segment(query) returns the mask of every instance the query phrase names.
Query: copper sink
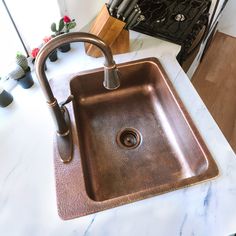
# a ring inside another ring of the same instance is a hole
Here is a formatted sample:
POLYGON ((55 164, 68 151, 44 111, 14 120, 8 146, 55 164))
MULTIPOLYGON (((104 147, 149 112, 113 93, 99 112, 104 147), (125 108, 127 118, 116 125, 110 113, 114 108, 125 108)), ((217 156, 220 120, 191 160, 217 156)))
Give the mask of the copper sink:
POLYGON ((60 216, 64 219, 69 219, 103 210, 134 201, 171 191, 205 181, 218 175, 218 169, 205 144, 169 80, 158 60, 154 58, 150 58, 117 65, 121 74, 121 84, 120 89, 109 91, 102 86, 103 76, 102 68, 80 73, 70 80, 70 89, 73 96, 73 109, 69 109, 72 117, 73 138, 75 143, 73 160, 67 164, 61 163, 56 152, 55 161, 58 207, 60 216))

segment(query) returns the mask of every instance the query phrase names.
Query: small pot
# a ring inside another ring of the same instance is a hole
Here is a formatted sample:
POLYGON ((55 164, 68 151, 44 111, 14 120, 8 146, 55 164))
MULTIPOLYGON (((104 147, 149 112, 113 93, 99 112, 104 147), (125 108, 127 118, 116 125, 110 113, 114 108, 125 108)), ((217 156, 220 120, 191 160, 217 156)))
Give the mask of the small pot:
POLYGON ((27 71, 24 77, 23 77, 19 79, 18 78, 18 83, 20 84, 22 88, 27 89, 33 86, 34 82, 32 76, 31 71, 27 71))
POLYGON ((48 59, 52 62, 55 62, 58 58, 57 54, 57 50, 56 49, 50 53, 48 57, 50 58, 48 59))
POLYGON ((31 67, 30 69, 29 65, 25 72, 26 73, 31 71, 31 67))
POLYGON ((5 107, 12 103, 13 99, 13 96, 5 90, 0 88, 0 107, 5 107))
POLYGON ((71 48, 70 43, 66 43, 68 44, 65 44, 61 46, 58 48, 60 52, 61 51, 63 53, 65 53, 71 50, 71 48))

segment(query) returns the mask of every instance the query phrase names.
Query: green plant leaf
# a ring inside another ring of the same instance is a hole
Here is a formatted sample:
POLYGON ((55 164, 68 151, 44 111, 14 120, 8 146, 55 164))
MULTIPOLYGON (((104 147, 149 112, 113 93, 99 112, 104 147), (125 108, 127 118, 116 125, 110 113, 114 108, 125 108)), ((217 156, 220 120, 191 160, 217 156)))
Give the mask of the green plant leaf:
POLYGON ((52 23, 51 26, 51 30, 52 32, 56 32, 57 31, 56 28, 56 23, 52 23))
POLYGON ((67 27, 69 30, 75 28, 76 24, 76 22, 72 21, 68 23, 67 22, 67 27))
POLYGON ((17 51, 16 56, 17 58, 23 55, 21 52, 17 51))
POLYGON ((65 24, 64 23, 63 17, 61 20, 60 18, 58 31, 61 32, 63 29, 65 24))

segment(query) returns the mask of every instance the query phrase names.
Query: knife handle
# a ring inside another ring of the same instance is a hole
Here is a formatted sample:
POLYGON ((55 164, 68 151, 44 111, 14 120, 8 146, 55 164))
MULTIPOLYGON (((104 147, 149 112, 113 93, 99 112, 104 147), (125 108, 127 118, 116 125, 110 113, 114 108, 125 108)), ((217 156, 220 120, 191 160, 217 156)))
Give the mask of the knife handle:
POLYGON ((133 18, 136 14, 138 11, 139 10, 135 8, 134 10, 133 8, 133 10, 129 16, 126 21, 126 26, 131 22, 133 18))
POLYGON ((109 0, 107 4, 106 3, 107 7, 108 8, 109 8, 113 0, 109 0))
POLYGON ((138 1, 139 0, 133 0, 129 5, 126 11, 124 12, 123 17, 123 21, 125 21, 125 20, 129 15, 132 11, 136 5, 138 1))
POLYGON ((127 26, 127 30, 130 30, 137 22, 137 20, 141 14, 141 11, 138 11, 130 22, 127 26))
POLYGON ((133 29, 133 28, 138 26, 140 23, 141 22, 145 20, 145 16, 144 15, 140 15, 135 23, 131 25, 130 23, 129 28, 129 29, 133 29))
POLYGON ((109 8, 109 11, 112 16, 113 14, 113 13, 116 7, 120 4, 121 0, 113 0, 109 8))
POLYGON ((118 8, 117 15, 118 17, 123 16, 123 14, 125 10, 129 4, 132 0, 123 0, 119 6, 118 8))

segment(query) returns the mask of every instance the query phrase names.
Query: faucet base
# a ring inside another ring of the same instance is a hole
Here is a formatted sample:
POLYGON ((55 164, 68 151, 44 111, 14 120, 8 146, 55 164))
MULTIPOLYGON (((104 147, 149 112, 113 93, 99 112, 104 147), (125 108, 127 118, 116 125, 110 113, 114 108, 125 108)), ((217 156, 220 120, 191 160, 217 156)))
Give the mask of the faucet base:
POLYGON ((70 119, 69 113, 66 107, 62 105, 61 109, 68 128, 68 132, 63 135, 61 135, 57 134, 56 140, 57 144, 57 148, 60 156, 60 158, 63 163, 67 163, 71 161, 73 156, 73 142, 71 129, 70 124, 71 124, 70 119))

